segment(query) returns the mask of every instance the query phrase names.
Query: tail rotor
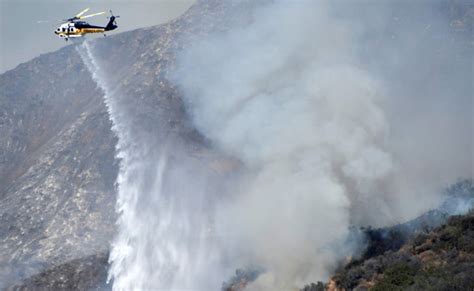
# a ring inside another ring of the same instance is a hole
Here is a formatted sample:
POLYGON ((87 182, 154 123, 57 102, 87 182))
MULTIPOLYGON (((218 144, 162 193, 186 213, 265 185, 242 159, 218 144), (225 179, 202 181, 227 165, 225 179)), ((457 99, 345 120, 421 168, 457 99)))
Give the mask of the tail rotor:
POLYGON ((111 15, 107 18, 109 19, 107 26, 105 27, 105 31, 108 31, 116 29, 118 26, 116 22, 116 18, 121 17, 119 16, 114 16, 112 10, 109 10, 111 15))
POLYGON ((114 18, 113 23, 114 25, 118 25, 117 24, 115 20, 116 18, 120 18, 120 16, 118 15, 115 16, 115 14, 114 16, 112 10, 109 10, 111 16, 110 17, 106 17, 109 19, 113 17, 114 18))

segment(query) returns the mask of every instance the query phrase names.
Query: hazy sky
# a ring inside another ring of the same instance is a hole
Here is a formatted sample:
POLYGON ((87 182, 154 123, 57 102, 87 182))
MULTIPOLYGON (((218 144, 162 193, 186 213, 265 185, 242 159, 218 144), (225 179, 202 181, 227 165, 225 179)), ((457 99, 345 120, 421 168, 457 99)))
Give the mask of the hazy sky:
MULTIPOLYGON (((119 28, 108 34, 112 34, 134 29, 163 23, 181 14, 192 4, 195 0, 137 0, 133 1, 117 0, 0 0, 0 74, 43 53, 49 52, 71 43, 57 37, 53 32, 56 27, 62 23, 62 19, 72 17, 83 9, 90 7, 88 14, 104 11, 113 10, 114 14, 122 16, 117 20, 119 28)), ((89 23, 99 25, 107 24, 106 14, 87 19, 89 23)), ((103 37, 99 35, 90 35, 86 37, 103 37)))

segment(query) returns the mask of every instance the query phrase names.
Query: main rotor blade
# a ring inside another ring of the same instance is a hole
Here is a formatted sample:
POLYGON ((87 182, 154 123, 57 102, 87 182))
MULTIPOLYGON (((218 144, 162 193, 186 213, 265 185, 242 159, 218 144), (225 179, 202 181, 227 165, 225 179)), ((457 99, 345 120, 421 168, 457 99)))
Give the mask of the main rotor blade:
POLYGON ((39 20, 35 23, 40 24, 46 24, 46 23, 50 26, 57 26, 63 23, 64 22, 56 19, 54 20, 39 20))
POLYGON ((107 12, 98 12, 100 13, 89 14, 91 15, 80 16, 79 19, 83 19, 99 15, 106 13, 107 12))
POLYGON ((87 12, 90 8, 87 8, 85 9, 76 15, 75 17, 79 18, 80 16, 87 12))

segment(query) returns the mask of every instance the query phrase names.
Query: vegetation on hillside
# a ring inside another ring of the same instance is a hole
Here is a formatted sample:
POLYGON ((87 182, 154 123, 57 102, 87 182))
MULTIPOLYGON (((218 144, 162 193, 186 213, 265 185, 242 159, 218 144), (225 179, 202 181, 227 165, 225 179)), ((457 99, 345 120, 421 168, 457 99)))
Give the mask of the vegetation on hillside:
POLYGON ((305 286, 304 291, 335 290, 474 290, 474 211, 472 207, 474 200, 474 188, 472 180, 463 180, 450 187, 446 190, 447 198, 440 208, 429 212, 407 223, 387 228, 377 229, 366 228, 367 247, 360 258, 352 261, 340 269, 327 285, 320 282, 305 286), (449 215, 461 213, 470 207, 472 209, 461 215, 449 215))

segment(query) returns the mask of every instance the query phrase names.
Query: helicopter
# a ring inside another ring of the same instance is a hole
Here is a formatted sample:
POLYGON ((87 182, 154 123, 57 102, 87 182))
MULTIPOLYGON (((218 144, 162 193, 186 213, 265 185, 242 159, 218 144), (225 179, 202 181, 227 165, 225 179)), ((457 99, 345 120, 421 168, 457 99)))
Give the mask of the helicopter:
POLYGON ((115 20, 118 16, 114 16, 111 10, 110 11, 111 15, 109 21, 105 27, 92 25, 82 20, 91 17, 104 14, 106 12, 101 12, 88 15, 83 15, 91 8, 87 8, 71 18, 65 19, 62 21, 68 21, 55 28, 54 33, 59 36, 57 37, 64 38, 66 42, 70 38, 77 38, 82 37, 87 34, 96 33, 104 33, 104 37, 106 31, 110 31, 115 29, 118 27, 115 20))

